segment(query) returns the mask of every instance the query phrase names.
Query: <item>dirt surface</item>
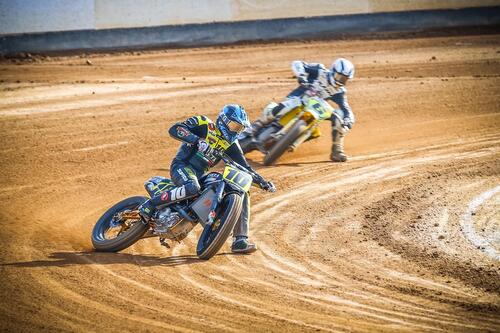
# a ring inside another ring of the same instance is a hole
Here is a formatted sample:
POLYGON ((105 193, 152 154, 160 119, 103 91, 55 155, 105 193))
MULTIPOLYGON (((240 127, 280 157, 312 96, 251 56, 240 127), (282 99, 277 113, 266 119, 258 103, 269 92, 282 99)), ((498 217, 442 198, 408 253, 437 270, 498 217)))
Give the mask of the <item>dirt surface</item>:
POLYGON ((90 55, 0 62, 0 195, 1 201, 0 332, 132 332, 196 331, 301 332, 318 331, 361 332, 500 332, 500 35, 278 44, 90 55), (349 86, 349 99, 358 120, 345 142, 350 161, 337 165, 328 161, 330 146, 329 122, 322 124, 323 137, 303 144, 298 151, 284 156, 275 167, 262 167, 262 156, 255 151, 248 156, 262 175, 275 181, 279 191, 274 194, 253 190, 251 237, 260 250, 249 257, 229 254, 229 241, 220 254, 207 262, 194 257, 199 228, 170 250, 161 247, 157 239, 142 240, 120 254, 93 253, 89 238, 94 222, 108 207, 127 196, 145 194, 142 183, 152 175, 168 175, 168 166, 179 144, 165 132, 170 125, 196 113, 215 117, 223 103, 243 103, 254 120, 268 101, 279 100, 296 85, 289 70, 292 59, 330 63, 336 55, 350 58, 357 66, 357 77, 349 86))

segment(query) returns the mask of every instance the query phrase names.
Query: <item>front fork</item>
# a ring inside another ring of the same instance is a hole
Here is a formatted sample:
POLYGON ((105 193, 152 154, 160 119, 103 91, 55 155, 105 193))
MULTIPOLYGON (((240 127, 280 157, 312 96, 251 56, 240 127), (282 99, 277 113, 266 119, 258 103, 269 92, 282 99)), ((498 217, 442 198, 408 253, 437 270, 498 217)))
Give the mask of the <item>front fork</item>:
POLYGON ((295 151, 296 148, 301 144, 308 139, 314 130, 318 127, 319 123, 317 123, 313 125, 309 127, 310 128, 306 131, 295 140, 290 146, 290 151, 295 151))
MULTIPOLYGON (((297 138, 290 146, 290 151, 293 151, 309 137, 319 124, 317 121, 314 125, 310 126, 310 128, 297 138)), ((303 114, 299 114, 299 115, 289 122, 279 131, 273 135, 276 139, 278 139, 286 133, 295 125, 297 121, 302 119, 301 116, 303 114)))
POLYGON ((290 121, 283 126, 280 130, 272 135, 275 139, 279 139, 281 137, 286 133, 287 133, 290 128, 300 119, 300 114, 299 116, 294 118, 292 121, 290 121))

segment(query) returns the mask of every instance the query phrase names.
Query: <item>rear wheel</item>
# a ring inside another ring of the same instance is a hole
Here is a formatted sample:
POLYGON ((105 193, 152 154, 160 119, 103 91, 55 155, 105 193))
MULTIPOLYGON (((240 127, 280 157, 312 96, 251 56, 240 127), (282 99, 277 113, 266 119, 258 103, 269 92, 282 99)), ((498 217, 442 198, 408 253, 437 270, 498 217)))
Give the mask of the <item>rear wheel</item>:
POLYGON ((99 219, 95 225, 92 232, 92 244, 97 251, 110 252, 116 252, 124 249, 132 245, 139 240, 148 229, 150 227, 143 222, 138 213, 137 208, 148 199, 147 197, 135 196, 126 199, 116 204, 105 212, 99 219))
POLYGON ((300 135, 305 130, 307 125, 305 121, 301 120, 298 120, 286 134, 279 140, 278 140, 268 152, 264 158, 264 165, 268 166, 274 164, 277 159, 283 154, 287 151, 290 146, 300 135))
POLYGON ((222 204, 221 215, 211 226, 205 226, 197 245, 197 254, 199 258, 207 260, 214 256, 220 249, 222 247, 232 231, 241 214, 243 199, 241 194, 231 193, 224 197, 222 204))

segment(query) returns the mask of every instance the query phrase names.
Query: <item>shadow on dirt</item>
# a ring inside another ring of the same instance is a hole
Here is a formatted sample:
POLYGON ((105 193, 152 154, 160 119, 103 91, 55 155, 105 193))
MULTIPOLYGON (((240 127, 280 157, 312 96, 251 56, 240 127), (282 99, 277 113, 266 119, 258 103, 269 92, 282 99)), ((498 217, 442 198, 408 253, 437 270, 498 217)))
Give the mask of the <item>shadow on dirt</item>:
MULTIPOLYGON (((111 253, 95 252, 56 252, 51 254, 47 260, 39 260, 22 262, 6 263, 0 264, 0 266, 27 267, 62 267, 78 265, 85 265, 134 264, 145 267, 158 266, 177 266, 208 262, 209 261, 200 259, 195 255, 183 255, 167 257, 161 257, 150 255, 143 255, 119 253, 111 253)), ((236 255, 232 253, 220 253, 215 256, 219 256, 236 255)))
POLYGON ((170 173, 170 168, 157 168, 152 170, 164 172, 165 174, 169 175, 170 173))
POLYGON ((279 162, 274 166, 283 166, 300 167, 306 165, 311 165, 328 164, 333 165, 333 162, 329 160, 325 160, 323 161, 316 161, 304 162, 286 163, 279 163, 279 162))
POLYGON ((282 163, 278 161, 275 165, 269 166, 265 166, 262 162, 258 162, 253 160, 249 158, 247 158, 247 160, 252 167, 257 170, 264 168, 274 167, 281 166, 285 166, 298 167, 306 165, 312 165, 329 164, 333 164, 332 160, 314 161, 302 162, 298 162, 282 163))

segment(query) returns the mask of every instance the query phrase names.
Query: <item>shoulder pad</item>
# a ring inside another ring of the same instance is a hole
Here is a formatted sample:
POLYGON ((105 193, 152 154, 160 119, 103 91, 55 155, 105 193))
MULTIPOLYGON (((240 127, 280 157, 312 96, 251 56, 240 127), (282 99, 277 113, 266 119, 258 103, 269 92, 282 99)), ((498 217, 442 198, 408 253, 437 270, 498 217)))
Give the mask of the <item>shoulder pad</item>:
POLYGON ((323 70, 327 70, 325 66, 323 64, 319 63, 306 63, 306 64, 309 68, 313 68, 317 70, 321 69, 323 70))
POLYGON ((199 116, 196 116, 196 117, 198 120, 198 125, 206 125, 212 123, 213 123, 209 118, 203 115, 199 116))
POLYGON ((205 116, 201 115, 199 116, 195 116, 188 118, 185 122, 187 125, 191 127, 205 125, 211 123, 211 122, 212 121, 205 116))

